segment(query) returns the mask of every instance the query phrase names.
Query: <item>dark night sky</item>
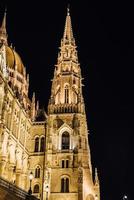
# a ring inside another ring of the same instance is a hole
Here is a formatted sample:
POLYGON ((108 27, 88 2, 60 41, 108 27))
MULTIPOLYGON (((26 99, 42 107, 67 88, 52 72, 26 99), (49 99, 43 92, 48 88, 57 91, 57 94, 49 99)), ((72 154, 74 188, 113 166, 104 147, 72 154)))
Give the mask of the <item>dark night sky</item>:
MULTIPOLYGON (((134 139, 134 122, 133 118, 134 106, 134 96, 133 92, 134 82, 134 58, 134 32, 133 28, 134 24, 134 17, 133 6, 126 1, 121 3, 117 1, 106 2, 102 1, 93 1, 75 0, 71 0, 70 4, 73 28, 74 34, 78 48, 79 59, 84 79, 83 93, 84 93, 88 122, 88 126, 90 130, 90 142, 93 166, 98 166, 101 186, 101 200, 121 200, 124 193, 127 194, 129 200, 132 200, 134 195, 133 183, 134 177, 133 170, 134 166, 133 161, 134 139)), ((62 0, 52 1, 14 1, 16 0, 5 2, 1 0, 0 3, 0 15, 3 16, 4 6, 6 2, 7 7, 7 26, 9 41, 16 47, 16 51, 20 54, 30 76, 30 96, 33 91, 36 91, 36 96, 40 101, 41 106, 47 107, 48 99, 50 95, 51 79, 53 78, 54 64, 56 64, 58 51, 60 44, 60 40, 63 34, 66 14, 66 8, 69 1, 62 0)))

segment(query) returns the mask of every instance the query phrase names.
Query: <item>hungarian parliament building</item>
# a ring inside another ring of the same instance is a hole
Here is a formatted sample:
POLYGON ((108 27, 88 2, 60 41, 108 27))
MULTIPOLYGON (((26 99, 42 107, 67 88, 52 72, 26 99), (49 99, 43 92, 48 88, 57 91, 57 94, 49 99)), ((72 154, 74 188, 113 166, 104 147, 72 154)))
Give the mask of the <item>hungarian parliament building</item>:
POLYGON ((64 30, 61 41, 51 87, 51 93, 46 111, 39 109, 39 104, 35 97, 34 92, 31 100, 28 96, 29 90, 29 74, 26 73, 26 69, 22 61, 20 56, 13 47, 8 44, 6 25, 6 11, 4 14, 0 29, 0 179, 6 181, 27 192, 31 189, 32 194, 41 200, 100 200, 100 187, 97 169, 92 169, 91 157, 90 152, 88 131, 84 100, 82 92, 82 78, 80 64, 78 60, 77 49, 73 33, 69 8, 67 11, 64 30))

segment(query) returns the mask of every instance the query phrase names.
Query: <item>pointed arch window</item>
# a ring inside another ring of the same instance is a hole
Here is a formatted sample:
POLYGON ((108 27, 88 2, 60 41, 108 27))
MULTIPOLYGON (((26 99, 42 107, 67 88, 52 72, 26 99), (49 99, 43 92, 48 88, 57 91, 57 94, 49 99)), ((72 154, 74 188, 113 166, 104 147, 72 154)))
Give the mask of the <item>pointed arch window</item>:
POLYGON ((70 167, 69 166, 69 160, 66 160, 66 168, 70 167))
POLYGON ((45 144, 45 138, 43 137, 41 138, 40 147, 40 152, 44 152, 45 144))
POLYGON ((39 150, 39 137, 36 137, 35 139, 35 143, 34 152, 38 152, 39 150))
POLYGON ((65 89, 65 95, 64 93, 65 97, 65 103, 69 103, 69 89, 68 85, 66 85, 64 91, 65 89))
POLYGON ((68 132, 64 132, 62 135, 62 149, 64 150, 65 149, 69 149, 70 141, 70 137, 68 132))
POLYGON ((34 187, 33 193, 39 193, 39 185, 37 183, 34 187))
POLYGON ((66 161, 62 160, 62 168, 66 167, 65 166, 65 162, 66 161))
POLYGON ((40 167, 38 165, 35 170, 35 178, 40 178, 40 167))
POLYGON ((61 181, 61 192, 64 193, 68 193, 69 191, 69 179, 67 178, 62 178, 61 181))

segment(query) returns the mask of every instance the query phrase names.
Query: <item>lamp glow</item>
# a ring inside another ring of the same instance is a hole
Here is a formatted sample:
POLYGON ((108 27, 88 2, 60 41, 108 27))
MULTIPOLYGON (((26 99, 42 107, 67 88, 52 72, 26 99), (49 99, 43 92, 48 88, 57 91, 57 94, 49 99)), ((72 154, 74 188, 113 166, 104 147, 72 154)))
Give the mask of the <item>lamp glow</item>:
POLYGON ((33 173, 31 172, 30 171, 29 177, 30 183, 30 187, 28 191, 28 194, 31 195, 32 195, 32 191, 31 186, 33 177, 33 173))
POLYGON ((127 200, 128 199, 127 195, 124 195, 123 198, 123 200, 127 200))
POLYGON ((46 192, 50 191, 49 190, 48 184, 46 187, 46 192))
POLYGON ((30 180, 34 179, 33 178, 33 174, 34 173, 30 172, 29 177, 30 180))

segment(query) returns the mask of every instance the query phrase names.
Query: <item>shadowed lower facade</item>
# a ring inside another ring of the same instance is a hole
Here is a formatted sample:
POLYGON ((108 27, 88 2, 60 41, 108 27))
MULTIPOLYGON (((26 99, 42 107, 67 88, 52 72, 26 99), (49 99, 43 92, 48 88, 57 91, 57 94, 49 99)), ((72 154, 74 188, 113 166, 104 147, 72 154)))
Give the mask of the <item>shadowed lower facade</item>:
POLYGON ((88 139, 88 132, 84 100, 82 92, 82 78, 80 64, 78 60, 76 44, 73 34, 69 9, 68 8, 63 36, 59 50, 57 62, 55 66, 54 75, 51 88, 51 94, 48 105, 47 112, 40 110, 38 102, 36 102, 34 93, 31 101, 28 96, 29 84, 29 75, 28 75, 20 57, 13 47, 8 45, 6 26, 6 14, 5 12, 0 31, 0 177, 8 181, 24 190, 28 191, 30 186, 29 175, 32 171, 33 177, 31 184, 31 188, 34 195, 42 200, 100 200, 100 192, 99 181, 96 168, 95 172, 95 176, 93 179, 90 149, 88 139))

